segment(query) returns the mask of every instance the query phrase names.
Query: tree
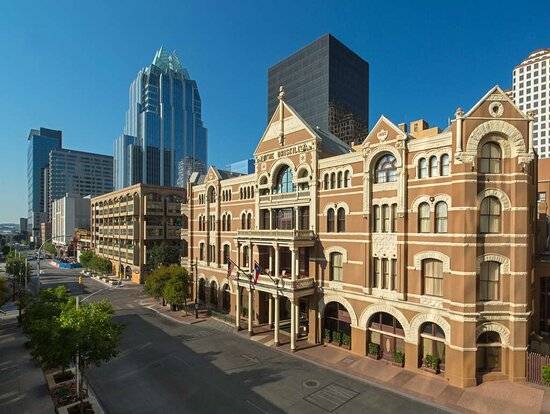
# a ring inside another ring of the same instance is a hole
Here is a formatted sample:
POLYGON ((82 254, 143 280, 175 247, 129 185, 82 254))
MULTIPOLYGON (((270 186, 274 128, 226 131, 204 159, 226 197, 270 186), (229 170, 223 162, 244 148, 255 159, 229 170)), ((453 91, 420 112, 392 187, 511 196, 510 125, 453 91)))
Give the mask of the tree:
POLYGON ((180 250, 177 245, 169 244, 163 241, 162 243, 154 245, 151 250, 150 256, 148 259, 148 263, 150 270, 154 270, 161 266, 167 266, 171 264, 180 264, 180 250))
MULTIPOLYGON (((113 321, 114 310, 109 302, 103 301, 82 305, 78 308, 74 306, 68 306, 64 308, 59 318, 61 328, 67 330, 68 336, 65 346, 70 349, 77 363, 76 355, 78 354, 78 365, 80 372, 80 391, 79 399, 82 413, 83 381, 87 368, 93 365, 98 366, 103 362, 107 362, 118 354, 118 347, 123 327, 113 321)), ((75 302, 71 301, 71 305, 75 302)))
POLYGON ((145 292, 152 296, 156 299, 162 299, 162 304, 165 305, 164 292, 164 287, 166 283, 170 277, 170 273, 167 266, 162 266, 152 271, 147 277, 145 281, 145 292))
POLYGON ((2 252, 4 256, 6 256, 10 253, 11 249, 9 245, 6 244, 2 246, 2 252))
POLYGON ((4 278, 0 278, 0 307, 4 305, 7 300, 9 293, 7 279, 4 278))
POLYGON ((79 257, 79 260, 82 266, 86 268, 90 268, 91 261, 92 261, 95 256, 95 252, 92 250, 84 250, 86 251, 82 251, 79 257))
POLYGON ((54 255, 58 252, 57 251, 54 245, 50 242, 45 242, 42 249, 46 252, 52 255, 54 255))
POLYGON ((189 292, 189 286, 190 282, 189 275, 186 269, 180 266, 172 265, 166 270, 169 277, 163 287, 163 296, 167 302, 171 304, 174 310, 183 306, 186 310, 187 306, 187 299, 189 292))

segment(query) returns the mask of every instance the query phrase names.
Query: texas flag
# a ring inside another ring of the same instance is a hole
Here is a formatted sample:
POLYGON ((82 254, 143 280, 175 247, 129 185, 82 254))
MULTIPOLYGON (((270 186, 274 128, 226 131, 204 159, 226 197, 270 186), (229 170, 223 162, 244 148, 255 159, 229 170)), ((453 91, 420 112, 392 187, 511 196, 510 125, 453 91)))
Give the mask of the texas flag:
POLYGON ((253 283, 256 284, 258 280, 261 270, 259 264, 256 262, 254 262, 254 278, 253 283))

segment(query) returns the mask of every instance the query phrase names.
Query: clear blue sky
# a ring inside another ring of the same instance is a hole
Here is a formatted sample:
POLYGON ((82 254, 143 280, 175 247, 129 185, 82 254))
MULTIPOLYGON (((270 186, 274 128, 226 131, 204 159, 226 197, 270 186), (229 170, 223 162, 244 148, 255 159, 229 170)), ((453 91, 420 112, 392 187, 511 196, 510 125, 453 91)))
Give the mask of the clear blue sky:
POLYGON ((197 80, 203 102, 203 118, 209 131, 209 162, 219 166, 251 156, 266 123, 266 81, 267 67, 329 31, 370 63, 370 90, 371 126, 381 113, 398 123, 422 117, 432 124, 444 127, 458 105, 467 108, 474 103, 495 83, 507 88, 511 82, 511 69, 533 49, 550 46, 550 9, 548 1, 507 1, 489 2, 467 1, 260 1, 39 1, 20 1, 0 2, 0 54, 2 61, 0 78, 0 222, 14 222, 26 213, 26 139, 29 129, 41 126, 64 130, 64 147, 112 155, 112 142, 122 129, 129 85, 139 69, 149 63, 159 45, 176 50, 193 78, 197 80))

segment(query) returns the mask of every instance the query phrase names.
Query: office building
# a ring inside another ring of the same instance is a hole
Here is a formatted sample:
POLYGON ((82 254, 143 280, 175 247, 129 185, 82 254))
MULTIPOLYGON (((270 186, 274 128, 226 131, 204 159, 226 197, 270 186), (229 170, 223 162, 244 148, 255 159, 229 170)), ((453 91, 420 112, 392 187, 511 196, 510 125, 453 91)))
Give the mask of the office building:
POLYGON ((49 159, 48 170, 44 175, 48 179, 47 192, 47 199, 46 210, 48 213, 48 218, 52 220, 52 215, 49 211, 49 206, 56 200, 63 197, 67 194, 75 196, 84 197, 89 195, 95 196, 111 192, 113 189, 113 157, 111 156, 86 152, 64 149, 56 149, 49 152, 49 159))
POLYGON ((176 247, 181 250, 181 230, 187 224, 182 221, 181 206, 185 201, 185 189, 181 188, 145 185, 140 183, 129 187, 96 197, 91 200, 92 221, 91 226, 91 243, 96 253, 100 256, 111 260, 115 274, 121 278, 130 279, 136 282, 143 282, 148 269, 148 261, 153 247, 158 244, 165 243, 176 247))
POLYGON ((207 160, 207 130, 203 124, 201 112, 202 104, 197 85, 183 66, 175 53, 168 53, 162 48, 157 51, 151 64, 140 71, 129 88, 129 108, 126 114, 126 120, 123 134, 116 139, 114 145, 115 169, 115 188, 120 189, 140 182, 152 185, 184 187, 191 171, 205 171, 207 160))
POLYGON ((31 241, 37 242, 40 237, 41 229, 40 223, 46 221, 47 201, 47 177, 45 177, 45 169, 47 170, 49 162, 49 154, 51 150, 62 148, 62 131, 43 128, 31 130, 28 136, 27 161, 27 183, 28 205, 28 217, 30 229, 31 241))
POLYGON ((286 94, 285 100, 296 109, 310 125, 332 133, 348 144, 355 142, 362 142, 368 131, 369 103, 369 66, 367 62, 348 48, 333 36, 327 34, 268 69, 268 122, 277 107, 279 88, 283 86, 286 94))
POLYGON ((28 219, 26 218, 20 218, 19 229, 19 233, 26 238, 26 237, 28 234, 28 219))
POLYGON ((254 159, 247 159, 239 161, 230 164, 226 166, 226 170, 233 173, 245 174, 249 174, 254 173, 255 169, 255 163, 254 159))
POLYGON ((90 197, 83 197, 73 194, 66 194, 66 195, 53 201, 51 207, 52 243, 62 246, 68 246, 74 239, 76 229, 89 229, 90 225, 90 197))
POLYGON ((511 92, 515 103, 521 110, 534 117, 533 130, 533 142, 539 158, 545 158, 550 157, 550 48, 534 50, 527 58, 515 67, 513 71, 513 80, 511 92))
POLYGON ((499 87, 493 87, 466 113, 458 108, 450 126, 442 131, 421 120, 399 125, 381 116, 364 140, 350 147, 334 136, 309 124, 282 96, 255 151, 256 171, 252 174, 227 178, 212 166, 205 175, 195 175, 188 185, 188 201, 181 208, 189 227, 182 235, 189 248, 182 264, 196 271, 198 281, 195 290, 201 303, 234 316, 239 329, 247 329, 250 335, 273 327, 274 346, 283 341, 296 349, 298 339, 314 344, 327 343, 347 349, 354 358, 371 357, 396 362, 403 356, 405 369, 437 372, 453 386, 469 387, 485 381, 502 379, 525 381, 528 339, 538 322, 533 317, 536 292, 533 278, 535 217, 532 213, 537 189, 535 179, 537 160, 532 145, 532 122, 499 87), (255 284, 249 280, 257 262, 261 271, 255 284), (229 258, 236 264, 228 269, 229 258))

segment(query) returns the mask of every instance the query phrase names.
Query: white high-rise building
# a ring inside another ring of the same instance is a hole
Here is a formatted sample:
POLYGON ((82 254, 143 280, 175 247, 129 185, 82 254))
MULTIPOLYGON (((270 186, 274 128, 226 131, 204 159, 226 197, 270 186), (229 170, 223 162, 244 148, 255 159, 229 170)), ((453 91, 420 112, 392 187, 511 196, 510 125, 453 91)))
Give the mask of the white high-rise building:
POLYGON ((513 73, 512 95, 515 103, 520 109, 526 113, 533 112, 535 119, 533 126, 533 144, 540 158, 546 158, 550 157, 550 48, 534 50, 528 57, 514 68, 513 73))

